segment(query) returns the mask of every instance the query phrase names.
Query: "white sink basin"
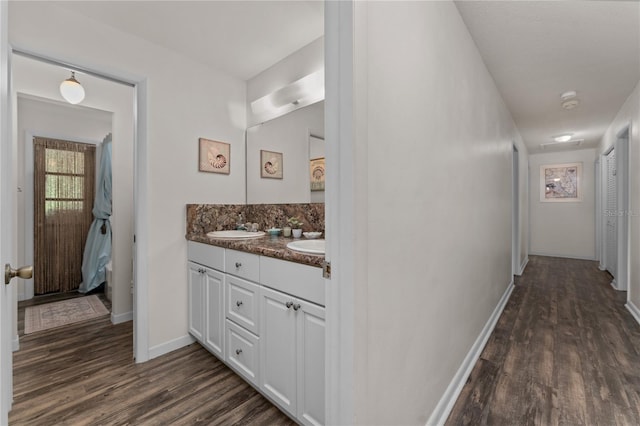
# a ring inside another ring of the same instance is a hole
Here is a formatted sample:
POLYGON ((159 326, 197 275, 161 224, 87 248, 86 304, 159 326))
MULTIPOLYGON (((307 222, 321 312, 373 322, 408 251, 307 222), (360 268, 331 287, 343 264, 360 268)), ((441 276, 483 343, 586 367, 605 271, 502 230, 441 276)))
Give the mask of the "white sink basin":
POLYGON ((314 239, 312 240, 299 240, 288 243, 287 247, 292 250, 304 253, 315 254, 322 255, 320 254, 325 254, 325 239, 319 240, 314 239))
POLYGON ((266 235, 264 231, 250 232, 242 230, 226 230, 224 231, 215 231, 207 233, 208 237, 216 239, 247 239, 258 238, 262 237, 266 235))

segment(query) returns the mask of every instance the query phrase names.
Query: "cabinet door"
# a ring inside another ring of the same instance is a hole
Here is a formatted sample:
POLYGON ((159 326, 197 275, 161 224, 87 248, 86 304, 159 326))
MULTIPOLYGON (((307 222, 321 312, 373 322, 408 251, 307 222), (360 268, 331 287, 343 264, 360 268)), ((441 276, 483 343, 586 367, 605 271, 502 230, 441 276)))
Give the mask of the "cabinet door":
POLYGON ((324 393, 325 389, 325 308, 306 302, 297 300, 294 308, 299 306, 296 313, 297 327, 297 409, 296 417, 299 421, 308 425, 323 425, 325 418, 325 397, 324 393))
POLYGON ((261 291, 260 319, 260 389, 271 398, 284 410, 295 416, 296 412, 296 313, 291 307, 286 307, 289 301, 293 306, 293 297, 263 287, 261 291))
POLYGON ((189 321, 188 325, 189 333, 200 342, 203 342, 204 332, 204 287, 202 275, 204 267, 192 262, 188 262, 188 315, 189 321))
POLYGON ((221 359, 224 359, 224 310, 223 306, 224 298, 224 274, 213 269, 205 268, 205 272, 203 275, 204 282, 205 308, 205 336, 204 345, 213 353, 221 359))

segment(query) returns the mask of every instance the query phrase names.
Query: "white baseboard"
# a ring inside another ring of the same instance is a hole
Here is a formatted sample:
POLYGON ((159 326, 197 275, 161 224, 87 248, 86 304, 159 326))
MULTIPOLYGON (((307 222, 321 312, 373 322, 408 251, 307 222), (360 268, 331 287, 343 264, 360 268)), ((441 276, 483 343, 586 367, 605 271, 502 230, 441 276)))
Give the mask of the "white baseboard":
POLYGON ((537 252, 529 252, 529 255, 552 257, 564 258, 582 260, 588 260, 593 261, 597 260, 595 257, 591 256, 580 256, 572 255, 556 254, 537 252))
POLYGON ((149 348, 149 360, 163 355, 186 346, 190 345, 196 341, 191 335, 188 334, 183 336, 161 344, 149 348))
POLYGON ((514 287, 514 282, 511 281, 487 322, 468 353, 462 363, 425 425, 443 425, 446 421, 453 407, 485 346, 493 330, 509 299, 514 287))
POLYGON ((114 325, 130 321, 134 320, 133 319, 133 311, 132 311, 121 314, 117 314, 111 313, 111 321, 114 325))
POLYGON ((617 280, 614 278, 611 282, 610 284, 614 290, 619 291, 621 291, 621 289, 619 289, 617 284, 617 280))
POLYGON ((625 306, 639 324, 640 324, 640 310, 633 302, 629 300, 625 305, 625 306))
POLYGON ((523 274, 526 267, 529 261, 529 257, 527 256, 524 260, 520 267, 520 269, 517 275, 520 276, 523 274))
POLYGON ((601 263, 598 265, 598 269, 601 271, 605 271, 606 270, 606 266, 601 263))
POLYGON ((12 351, 15 352, 19 350, 19 337, 20 336, 16 335, 13 337, 12 344, 12 351))

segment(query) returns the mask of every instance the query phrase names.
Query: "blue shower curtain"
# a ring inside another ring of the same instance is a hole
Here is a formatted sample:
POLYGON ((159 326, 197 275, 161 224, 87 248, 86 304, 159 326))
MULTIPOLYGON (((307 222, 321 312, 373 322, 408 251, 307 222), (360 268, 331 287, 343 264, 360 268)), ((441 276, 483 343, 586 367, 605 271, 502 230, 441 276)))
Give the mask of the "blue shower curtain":
POLYGON ((105 138, 102 145, 102 152, 98 183, 92 212, 94 220, 89 230, 84 252, 82 264, 82 275, 83 281, 80 285, 78 291, 82 293, 86 293, 96 288, 106 280, 106 274, 105 267, 110 260, 111 254, 111 228, 109 219, 112 211, 112 182, 111 159, 111 147, 112 137, 110 133, 105 138))

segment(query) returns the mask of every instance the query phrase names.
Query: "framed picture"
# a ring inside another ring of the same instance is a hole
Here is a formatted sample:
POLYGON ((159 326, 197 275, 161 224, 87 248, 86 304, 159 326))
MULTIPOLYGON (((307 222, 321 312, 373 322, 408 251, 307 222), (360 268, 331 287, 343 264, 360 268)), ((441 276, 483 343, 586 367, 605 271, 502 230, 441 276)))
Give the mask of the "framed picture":
POLYGON ((325 159, 323 156, 322 158, 310 159, 310 187, 311 191, 325 191, 325 159))
POLYGON ((222 142, 210 140, 203 138, 199 138, 199 171, 204 172, 226 174, 230 174, 230 144, 222 142))
POLYGON ((261 178, 283 179, 283 154, 281 153, 262 150, 260 152, 261 162, 260 160, 261 168, 261 178))
POLYGON ((544 165, 540 166, 540 202, 581 202, 583 197, 582 178, 582 163, 565 163, 563 164, 544 165))

